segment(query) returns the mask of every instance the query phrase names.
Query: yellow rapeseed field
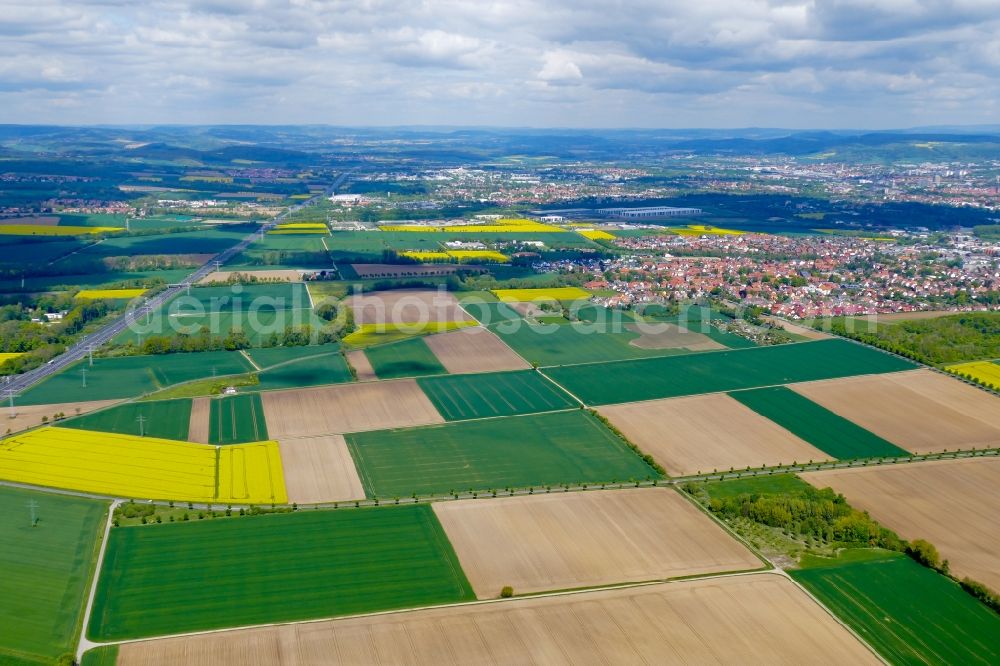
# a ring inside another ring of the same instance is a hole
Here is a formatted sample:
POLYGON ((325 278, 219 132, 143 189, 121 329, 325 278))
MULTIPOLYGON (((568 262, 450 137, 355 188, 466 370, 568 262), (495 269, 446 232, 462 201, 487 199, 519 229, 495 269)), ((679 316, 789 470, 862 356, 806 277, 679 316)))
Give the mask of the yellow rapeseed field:
POLYGON ((501 302, 523 302, 546 301, 567 301, 591 298, 589 293, 577 287, 561 287, 555 288, 511 289, 499 289, 492 292, 501 302))
POLYGON ((82 299, 130 299, 141 295, 147 291, 145 288, 137 288, 133 289, 94 289, 82 290, 77 293, 75 298, 82 299))
POLYGON ((187 501, 194 502, 283 503, 287 502, 277 445, 274 441, 223 447, 146 437, 52 427, 46 427, 0 440, 0 479, 29 484, 88 492, 118 497, 187 501))
POLYGON ((501 253, 493 250, 450 250, 447 254, 459 260, 482 260, 499 262, 504 263, 509 261, 509 258, 501 253))
POLYGON ((421 335, 446 332, 479 324, 475 321, 468 320, 466 321, 450 321, 394 324, 390 323, 380 324, 375 323, 362 325, 356 330, 343 338, 343 343, 350 346, 359 347, 391 342, 421 335))
POLYGON ((965 363, 950 365, 945 368, 949 371, 961 375, 970 375, 975 379, 989 385, 1000 387, 1000 365, 992 361, 976 361, 965 363))
POLYGON ((3 353, 0 353, 0 366, 5 362, 10 359, 16 358, 22 355, 25 352, 7 352, 3 353))
POLYGON ((667 230, 675 234, 683 236, 720 235, 742 235, 746 233, 745 231, 721 228, 705 225, 688 225, 685 227, 670 227, 667 230))
POLYGON ((117 227, 85 226, 55 226, 10 224, 12 225, 0 225, 0 235, 29 235, 52 236, 75 236, 125 230, 117 227))
POLYGON ((592 240, 612 240, 616 237, 605 231, 593 229, 579 231, 580 235, 592 240))

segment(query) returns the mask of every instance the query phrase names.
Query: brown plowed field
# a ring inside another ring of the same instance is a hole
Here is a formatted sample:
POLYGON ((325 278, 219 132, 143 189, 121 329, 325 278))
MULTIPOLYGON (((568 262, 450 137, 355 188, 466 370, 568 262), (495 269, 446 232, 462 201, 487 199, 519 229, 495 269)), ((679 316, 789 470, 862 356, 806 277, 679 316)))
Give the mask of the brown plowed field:
POLYGON ((488 329, 481 327, 469 327, 464 329, 427 336, 423 339, 450 374, 486 372, 527 369, 531 366, 488 329))
POLYGON ((874 518, 906 539, 925 539, 937 547, 943 559, 948 559, 952 571, 960 577, 968 576, 996 590, 1000 589, 1000 530, 997 525, 1000 512, 1000 458, 975 458, 813 472, 801 476, 816 487, 831 487, 845 496, 851 505, 869 512, 874 518))
POLYGON ((12 433, 40 425, 43 416, 47 416, 50 422, 56 413, 63 413, 68 418, 90 412, 122 402, 121 400, 103 400, 99 401, 92 401, 25 406, 14 406, 15 417, 11 418, 11 410, 6 402, 0 401, 0 434, 4 433, 9 429, 12 433))
POLYGON ((234 275, 238 273, 241 275, 250 276, 260 279, 274 280, 275 279, 290 282, 302 282, 301 274, 297 270, 279 269, 275 270, 258 270, 236 271, 218 271, 210 273, 200 281, 200 284, 206 284, 216 282, 226 283, 234 275))
POLYGON ((362 499, 365 495, 353 460, 342 435, 330 435, 317 437, 286 439, 279 441, 283 472, 289 502, 304 504, 362 499))
POLYGON ((887 440, 911 452, 919 453, 1000 446, 1000 399, 984 391, 965 384, 959 380, 925 369, 913 371, 830 380, 791 385, 792 389, 887 440))
POLYGON ((350 296, 343 301, 353 309, 355 321, 357 325, 382 323, 397 324, 408 324, 424 322, 466 321, 472 319, 461 308, 456 298, 450 293, 431 290, 392 290, 350 296))
POLYGON ((281 391, 268 391, 261 394, 269 436, 277 440, 289 438, 355 432, 441 423, 443 419, 413 379, 403 379, 281 391))
POLYGON ((479 598, 497 597, 504 585, 512 586, 516 594, 653 580, 697 574, 761 568, 761 560, 672 488, 632 489, 550 494, 508 498, 435 503, 433 507, 459 557, 463 569, 479 598))
POLYGON ((210 431, 210 409, 211 399, 206 397, 197 397, 192 400, 191 413, 189 422, 188 441, 199 443, 209 443, 210 431))
POLYGON ((214 666, 221 663, 251 666, 299 666, 307 664, 424 664, 436 666, 475 664, 605 664, 634 663, 659 664, 881 664, 872 653, 790 580, 772 572, 749 575, 436 609, 200 635, 122 644, 117 662, 121 666, 214 666))
POLYGON ((782 328, 789 333, 799 335, 807 339, 826 339, 831 337, 831 335, 809 327, 789 322, 776 317, 769 317, 765 316, 763 319, 782 328))
POLYGON ((664 349, 685 348, 691 351, 706 351, 726 349, 726 347, 701 333, 692 332, 670 323, 640 323, 636 324, 626 324, 626 329, 632 332, 640 334, 639 338, 630 341, 630 345, 644 349, 664 349))
POLYGON ((350 366, 355 369, 357 381, 367 381, 376 380, 377 376, 364 350, 354 350, 346 353, 346 359, 350 366))
POLYGON ((725 394, 711 394, 602 407, 598 410, 644 452, 650 454, 674 477, 720 469, 770 466, 785 463, 830 460, 828 455, 725 394))

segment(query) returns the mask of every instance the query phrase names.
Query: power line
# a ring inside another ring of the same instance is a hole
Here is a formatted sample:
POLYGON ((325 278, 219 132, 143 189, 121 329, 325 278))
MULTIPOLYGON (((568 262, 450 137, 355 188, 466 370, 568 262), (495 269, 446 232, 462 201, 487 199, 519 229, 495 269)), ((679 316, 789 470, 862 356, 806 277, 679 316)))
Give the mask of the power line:
POLYGON ((138 415, 136 420, 139 424, 139 434, 142 438, 145 434, 144 427, 147 417, 142 415, 138 415))
POLYGON ((31 527, 36 527, 38 522, 37 511, 38 506, 37 502, 33 500, 29 500, 27 503, 30 515, 30 521, 31 527))

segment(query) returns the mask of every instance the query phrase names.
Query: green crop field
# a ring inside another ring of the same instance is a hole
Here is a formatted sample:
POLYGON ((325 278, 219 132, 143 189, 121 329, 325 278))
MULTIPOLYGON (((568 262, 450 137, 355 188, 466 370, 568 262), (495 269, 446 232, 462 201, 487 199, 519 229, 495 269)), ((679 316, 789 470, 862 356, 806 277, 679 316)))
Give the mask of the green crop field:
POLYGON ((271 284, 196 287, 190 290, 190 294, 177 297, 178 307, 182 307, 182 311, 198 309, 207 312, 225 312, 271 311, 310 308, 310 299, 304 283, 275 283, 271 284))
POLYGON ((79 666, 116 666, 119 649, 118 645, 111 645, 94 648, 85 652, 79 666))
POLYGON ((210 402, 210 414, 209 443, 222 445, 261 441, 269 439, 260 395, 256 393, 249 393, 215 399, 210 402))
POLYGON ((582 410, 452 423, 444 425, 351 434, 347 441, 368 496, 386 497, 448 493, 452 490, 484 490, 566 483, 623 481, 656 477, 655 472, 595 418, 582 410))
POLYGON ((135 435, 143 434, 147 436, 178 440, 187 440, 192 400, 182 399, 128 403, 111 407, 107 409, 60 422, 60 427, 135 435), (140 434, 140 416, 142 419, 140 434))
POLYGON ((786 387, 770 387, 730 393, 732 397, 756 412, 769 419, 833 457, 843 459, 909 455, 906 451, 786 387))
POLYGON ((588 404, 599 405, 768 386, 797 382, 866 374, 873 374, 913 369, 913 363, 864 346, 840 339, 818 341, 628 361, 547 368, 543 372, 588 404))
POLYGON ((622 327, 603 326, 599 324, 578 323, 531 325, 521 322, 492 325, 489 329, 497 334, 520 355, 530 362, 545 366, 563 365, 687 354, 685 349, 644 349, 630 345, 631 340, 637 340, 641 336, 622 327))
POLYGON ((152 355, 105 358, 95 358, 92 367, 86 360, 78 363, 36 385, 15 401, 20 404, 28 405, 112 399, 133 397, 179 383, 210 377, 245 373, 253 369, 246 358, 237 352, 196 352, 161 355, 152 355), (83 385, 84 377, 82 370, 86 370, 86 386, 83 385))
POLYGON ((146 235, 121 236, 105 239, 102 243, 89 246, 81 254, 102 257, 111 256, 161 255, 180 254, 216 254, 225 250, 234 245, 255 229, 257 225, 234 225, 223 228, 200 228, 189 232, 146 235))
POLYGON ((247 353, 253 361, 263 370, 277 365, 323 355, 340 350, 338 344, 326 344, 324 345, 292 346, 283 346, 248 349, 247 353))
POLYGON ((314 350, 312 356, 303 355, 297 360, 281 363, 259 373, 259 383, 255 388, 261 390, 292 388, 333 384, 352 381, 353 378, 344 358, 336 345, 324 345, 298 348, 305 350, 314 350), (317 355, 316 350, 326 350, 317 355))
POLYGON ((446 374, 446 369, 441 364, 422 338, 410 338, 401 341, 367 348, 365 353, 379 379, 386 379, 441 374, 446 374))
POLYGON ((11 488, 0 487, 0 533, 3 537, 0 547, 0 663, 53 663, 61 654, 74 652, 93 566, 96 560, 96 543, 108 508, 108 503, 11 488), (31 526, 31 502, 38 521, 35 527, 31 526))
POLYGON ((327 323, 315 316, 310 307, 294 309, 275 309, 269 305, 264 305, 259 308, 235 312, 230 310, 208 313, 198 313, 183 309, 173 313, 161 310, 151 314, 149 318, 124 331, 113 339, 116 344, 132 343, 138 345, 151 336, 172 336, 180 334, 195 335, 206 331, 213 337, 224 337, 232 331, 242 331, 252 346, 260 346, 268 343, 269 338, 276 336, 279 340, 289 327, 300 331, 306 324, 316 331, 327 323))
POLYGON ((889 555, 884 559, 854 562, 789 571, 793 578, 802 584, 892 664, 994 664, 1000 662, 1000 617, 947 578, 901 555, 889 555))
POLYGON ((570 397, 537 372, 530 370, 520 371, 462 375, 452 375, 417 379, 418 383, 444 418, 450 421, 486 417, 504 416, 551 411, 569 408, 578 405, 570 397))
POLYGON ((334 511, 311 511, 149 526, 117 528, 111 532, 90 625, 91 637, 96 640, 119 639, 264 623, 292 621, 469 600, 475 597, 444 533, 429 505, 334 511))
MULTIPOLYGON (((471 316, 484 325, 489 326, 502 322, 517 321, 521 319, 521 315, 508 304, 497 301, 487 302, 488 301, 470 300, 462 302, 462 306, 471 316)), ((495 299, 495 296, 489 295, 495 299)))
POLYGON ((814 487, 794 474, 774 474, 776 475, 759 476, 721 481, 706 482, 700 485, 712 499, 724 499, 738 496, 744 494, 764 494, 801 495, 812 491, 814 487))

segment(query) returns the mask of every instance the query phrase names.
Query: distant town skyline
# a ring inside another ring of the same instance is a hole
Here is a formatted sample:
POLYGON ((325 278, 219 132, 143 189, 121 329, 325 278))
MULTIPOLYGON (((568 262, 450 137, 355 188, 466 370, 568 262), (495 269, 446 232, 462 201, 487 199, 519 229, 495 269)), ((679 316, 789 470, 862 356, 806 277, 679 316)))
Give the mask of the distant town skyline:
POLYGON ((102 124, 219 123, 545 127, 587 128, 778 127, 793 129, 884 129, 920 126, 989 124, 1000 118, 1000 20, 990 0, 712 0, 698 4, 647 0, 628 2, 504 0, 487 4, 439 0, 411 4, 378 0, 361 2, 165 0, 137 3, 115 0, 49 1, 2 0, 0 55, 0 123, 102 124))

